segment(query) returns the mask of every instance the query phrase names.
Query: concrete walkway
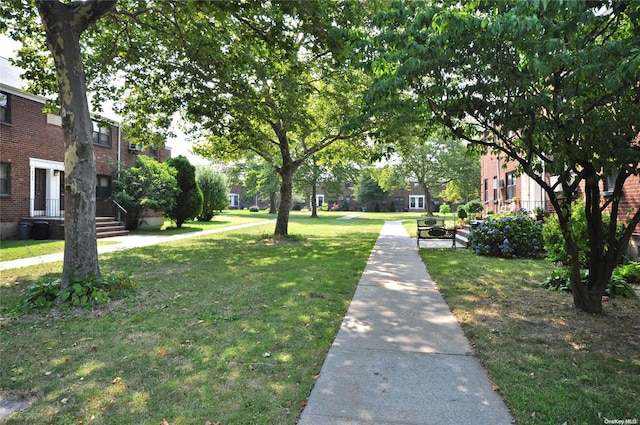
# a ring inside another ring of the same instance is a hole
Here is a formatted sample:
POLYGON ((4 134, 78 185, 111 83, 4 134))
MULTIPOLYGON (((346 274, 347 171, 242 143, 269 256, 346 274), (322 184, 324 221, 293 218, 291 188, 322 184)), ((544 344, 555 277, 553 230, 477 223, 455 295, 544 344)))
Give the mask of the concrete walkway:
MULTIPOLYGON (((200 231, 177 234, 169 236, 155 235, 145 235, 133 234, 109 238, 108 241, 117 242, 116 244, 111 244, 98 246, 98 252, 99 254, 152 245, 167 242, 211 234, 253 227, 272 223, 276 220, 264 220, 262 221, 254 222, 230 226, 200 231)), ((0 262, 0 271, 59 261, 63 261, 64 252, 57 253, 15 260, 0 262)))
POLYGON ((298 425, 423 424, 511 424, 513 421, 502 399, 493 389, 487 374, 473 354, 469 343, 426 269, 415 248, 415 241, 410 238, 400 221, 385 224, 373 250, 338 334, 328 354, 298 425))

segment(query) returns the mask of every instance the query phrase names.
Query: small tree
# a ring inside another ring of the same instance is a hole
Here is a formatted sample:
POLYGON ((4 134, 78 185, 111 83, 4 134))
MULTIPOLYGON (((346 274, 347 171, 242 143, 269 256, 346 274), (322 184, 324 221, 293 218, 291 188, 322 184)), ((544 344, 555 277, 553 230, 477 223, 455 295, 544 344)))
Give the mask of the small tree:
POLYGON ((197 216, 198 221, 207 221, 211 220, 217 211, 221 211, 229 205, 228 188, 229 185, 226 176, 222 173, 208 166, 196 166, 196 181, 202 192, 203 196, 203 203, 202 212, 197 216))
POLYGON ((203 193, 197 183, 195 168, 185 156, 181 155, 166 161, 169 167, 176 169, 176 177, 179 190, 173 208, 167 211, 167 216, 176 223, 176 228, 181 228, 183 223, 188 220, 196 218, 203 211, 203 193))
POLYGON ((176 178, 176 170, 165 163, 160 163, 147 156, 139 155, 131 168, 124 168, 120 171, 119 176, 115 176, 112 183, 113 187, 112 198, 127 210, 126 228, 130 230, 136 230, 142 222, 142 215, 145 210, 160 211, 164 212, 173 208, 178 190, 176 178))

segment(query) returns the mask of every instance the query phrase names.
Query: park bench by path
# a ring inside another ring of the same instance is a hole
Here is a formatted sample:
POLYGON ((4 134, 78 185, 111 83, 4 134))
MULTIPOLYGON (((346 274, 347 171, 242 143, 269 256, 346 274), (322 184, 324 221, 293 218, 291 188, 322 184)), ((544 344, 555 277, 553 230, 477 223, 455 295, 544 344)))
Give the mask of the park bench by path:
POLYGON ((449 229, 445 227, 444 219, 432 217, 424 217, 417 219, 417 247, 420 247, 420 239, 452 239, 452 249, 456 249, 456 227, 449 229))

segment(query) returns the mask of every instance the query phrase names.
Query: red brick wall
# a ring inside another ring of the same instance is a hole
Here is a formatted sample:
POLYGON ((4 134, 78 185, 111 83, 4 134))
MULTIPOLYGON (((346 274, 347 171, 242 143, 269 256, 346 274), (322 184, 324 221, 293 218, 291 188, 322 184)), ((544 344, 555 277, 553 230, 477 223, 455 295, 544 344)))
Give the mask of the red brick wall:
MULTIPOLYGON (((30 181, 29 158, 34 158, 60 162, 64 162, 64 138, 61 126, 47 123, 47 114, 42 112, 43 103, 26 97, 9 94, 10 116, 10 125, 0 124, 0 162, 10 163, 10 196, 0 197, 0 223, 15 223, 29 215, 30 181)), ((105 147, 94 144, 94 154, 96 158, 97 174, 111 175, 118 159, 118 127, 111 126, 111 147, 105 147)), ((121 154, 120 159, 127 164, 131 164, 135 160, 136 154, 129 152, 129 146, 123 133, 120 138, 121 154)), ((170 151, 161 147, 158 151, 158 159, 162 161, 170 157, 170 151)), ((146 148, 143 153, 149 153, 149 148, 146 148)))
MULTIPOLYGON (((486 154, 481 157, 481 200, 485 206, 485 212, 489 210, 493 210, 497 212, 499 203, 494 201, 493 196, 493 177, 497 175, 498 179, 505 180, 506 173, 514 170, 518 167, 516 162, 500 158, 498 165, 496 156, 491 154, 486 154), (484 188, 484 180, 488 179, 488 200, 485 199, 484 188), (504 163, 508 166, 503 168, 504 163)), ((625 221, 628 214, 633 214, 640 206, 640 177, 632 176, 625 182, 623 196, 620 203, 619 216, 619 221, 625 221)), ((499 189, 499 197, 500 203, 505 204, 505 188, 499 189)), ((521 187, 518 181, 516 185, 516 196, 522 199, 521 192, 521 187)), ((640 234, 640 225, 638 225, 635 231, 640 234)))
POLYGON ((0 158, 1 162, 10 164, 10 196, 0 198, 0 218, 2 222, 17 222, 20 218, 28 216, 29 212, 30 180, 29 157, 62 162, 64 158, 64 148, 62 127, 55 125, 47 124, 47 115, 42 112, 43 104, 21 97, 9 94, 11 125, 0 125, 0 139, 1 143, 0 158))

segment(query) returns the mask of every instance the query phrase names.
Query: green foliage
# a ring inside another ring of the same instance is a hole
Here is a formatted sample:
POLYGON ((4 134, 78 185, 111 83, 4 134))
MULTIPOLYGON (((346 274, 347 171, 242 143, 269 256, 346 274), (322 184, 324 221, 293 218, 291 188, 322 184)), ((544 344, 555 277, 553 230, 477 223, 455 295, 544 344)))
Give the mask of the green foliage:
POLYGON ((176 178, 176 170, 165 163, 160 163, 154 159, 144 155, 139 155, 133 166, 129 168, 122 166, 119 175, 114 175, 112 182, 112 198, 127 210, 126 224, 128 229, 133 230, 137 229, 141 222, 144 210, 148 210, 164 212, 172 209, 175 204, 178 188, 176 178))
POLYGON ((196 169, 185 156, 181 155, 177 157, 168 159, 165 163, 176 170, 176 179, 179 190, 173 207, 165 211, 166 215, 172 220, 176 222, 176 227, 181 228, 183 223, 188 220, 193 219, 200 215, 203 209, 203 194, 196 180, 196 169))
MULTIPOLYGON (((558 291, 571 291, 572 286, 570 276, 570 270, 567 268, 562 268, 553 271, 551 275, 543 280, 541 286, 548 289, 558 291)), ((637 296, 634 290, 626 280, 616 272, 614 272, 609 281, 605 294, 610 297, 631 298, 636 298, 637 296)), ((589 270, 585 269, 581 269, 581 280, 585 288, 587 288, 589 275, 589 270)))
POLYGON ((483 211, 483 207, 482 203, 478 200, 470 200, 465 206, 465 210, 469 213, 475 214, 479 213, 483 211))
POLYGON ((23 292, 22 298, 19 304, 19 310, 25 313, 52 308, 55 304, 75 306, 83 306, 91 304, 109 303, 113 298, 124 296, 134 291, 136 284, 131 278, 121 273, 112 273, 98 277, 94 276, 87 279, 77 276, 72 276, 68 287, 61 289, 61 279, 47 280, 40 280, 29 285, 23 292))
POLYGON ((197 216, 198 221, 210 221, 217 211, 221 211, 229 206, 228 180, 222 172, 217 171, 210 167, 206 166, 196 166, 196 181, 202 192, 203 196, 203 205, 202 212, 197 216))
POLYGON ((627 282, 631 284, 640 284, 640 263, 636 262, 630 262, 630 263, 618 266, 614 271, 614 275, 616 275, 622 278, 627 282))
POLYGON ((360 175, 353 192, 355 199, 366 208, 372 211, 377 209, 379 212, 380 205, 386 198, 386 194, 375 179, 374 179, 369 171, 363 171, 360 175))
MULTIPOLYGON (((571 209, 570 226, 572 237, 577 243, 580 257, 578 260, 581 268, 585 268, 588 266, 590 257, 590 246, 586 222, 584 201, 581 200, 572 204, 571 209)), ((544 240, 544 244, 548 259, 554 262, 559 262, 563 264, 569 264, 570 260, 569 256, 565 247, 565 240, 562 233, 558 217, 554 215, 548 218, 543 226, 544 240)), ((603 213, 602 225, 605 232, 609 225, 610 221, 610 216, 603 213)), ((620 224, 618 227, 618 235, 623 230, 620 224)))
POLYGON ((260 211, 258 206, 251 206, 249 209, 250 212, 258 212, 260 211))
POLYGON ((534 258, 542 255, 543 241, 542 226, 522 213, 514 216, 507 215, 500 217, 487 217, 477 228, 473 230, 470 239, 470 246, 477 254, 509 258, 523 257, 528 258, 534 258))
POLYGON ((439 208, 439 213, 442 214, 447 214, 451 213, 451 208, 449 204, 441 204, 439 208))
MULTIPOLYGON (((568 222, 569 209, 563 207, 578 190, 597 204, 585 214, 585 226, 600 230, 602 223, 598 202, 602 197, 602 183, 608 175, 617 175, 608 206, 618 218, 624 215, 619 200, 626 180, 640 174, 640 151, 636 142, 640 112, 637 102, 640 91, 638 83, 640 33, 637 29, 640 7, 637 2, 538 1, 516 0, 507 2, 487 0, 467 1, 446 0, 435 2, 393 2, 377 21, 378 27, 373 40, 372 68, 377 78, 365 100, 372 116, 379 115, 382 103, 390 110, 403 102, 423 112, 425 119, 444 126, 457 137, 464 139, 481 152, 499 153, 517 161, 521 172, 528 175, 542 187, 563 224, 568 222), (545 174, 555 176, 552 180, 543 178, 545 174)), ((627 219, 627 228, 618 243, 601 244, 601 239, 614 241, 616 226, 609 226, 600 239, 600 231, 591 231, 592 276, 589 291, 603 292, 610 272, 622 256, 633 230, 640 221, 640 210, 636 209, 627 219)), ((590 312, 601 312, 601 304, 580 288, 575 289, 574 301, 577 307, 590 312)), ((560 232, 572 254, 572 266, 577 270, 584 262, 584 255, 575 253, 574 229, 560 232)))
POLYGON ((468 215, 466 210, 465 207, 461 206, 458 206, 457 211, 457 217, 462 220, 466 219, 468 215))

